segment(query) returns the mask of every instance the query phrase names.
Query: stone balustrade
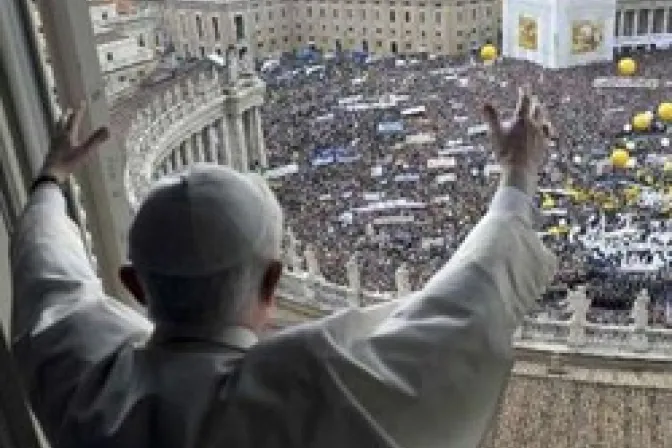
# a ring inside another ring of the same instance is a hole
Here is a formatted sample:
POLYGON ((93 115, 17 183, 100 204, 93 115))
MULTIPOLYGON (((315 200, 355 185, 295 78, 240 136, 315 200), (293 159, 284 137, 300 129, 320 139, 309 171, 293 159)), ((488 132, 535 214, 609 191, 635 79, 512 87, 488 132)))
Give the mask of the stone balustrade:
MULTIPOLYGON (((519 348, 556 353, 571 353, 630 359, 640 358, 660 360, 672 360, 672 330, 647 327, 639 330, 635 325, 625 326, 586 323, 578 327, 584 336, 579 344, 572 337, 572 321, 564 321, 527 317, 514 336, 515 345, 519 348)), ((395 299, 399 295, 395 292, 379 292, 361 291, 356 300, 352 300, 353 292, 351 287, 332 284, 322 277, 312 275, 305 271, 297 271, 287 270, 282 277, 279 289, 279 296, 284 300, 294 301, 314 309, 316 315, 326 315, 336 310, 352 306, 367 305, 395 299)))

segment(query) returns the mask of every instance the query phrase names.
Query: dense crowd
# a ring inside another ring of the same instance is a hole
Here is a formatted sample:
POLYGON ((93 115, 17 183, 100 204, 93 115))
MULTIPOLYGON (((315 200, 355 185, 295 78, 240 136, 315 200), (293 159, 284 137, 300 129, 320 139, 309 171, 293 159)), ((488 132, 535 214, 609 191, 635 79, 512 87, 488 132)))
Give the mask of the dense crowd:
MULTIPOLYGON (((299 240, 316 246, 321 272, 328 281, 347 284, 346 262, 355 253, 360 263, 363 287, 371 291, 395 290, 395 272, 402 263, 407 262, 412 287, 417 288, 445 263, 484 212, 497 184, 496 166, 489 152, 489 140, 482 128, 481 106, 488 101, 508 112, 514 109, 518 85, 527 84, 546 102, 559 133, 541 179, 541 187, 590 192, 591 199, 574 200, 568 195, 552 195, 553 208, 562 211, 561 218, 552 213, 545 217, 544 228, 562 226, 576 229, 575 234, 545 232, 545 240, 561 261, 557 280, 544 301, 551 313, 569 286, 585 282, 594 305, 589 319, 602 322, 627 322, 631 305, 640 289, 647 288, 652 298, 652 314, 655 322, 665 321, 664 305, 672 291, 667 267, 647 272, 619 272, 618 267, 623 255, 609 258, 582 244, 580 236, 592 230, 600 219, 617 228, 625 213, 650 218, 656 211, 632 201, 608 207, 592 198, 599 193, 617 200, 623 193, 616 182, 640 186, 638 177, 662 177, 660 167, 648 164, 647 154, 665 154, 660 132, 627 137, 637 145, 631 152, 644 170, 614 170, 602 163, 623 136, 625 126, 636 112, 654 110, 661 101, 672 98, 672 89, 665 81, 672 68, 670 53, 638 54, 639 76, 663 80, 658 88, 593 88, 594 78, 615 76, 614 64, 599 64, 552 72, 522 61, 502 60, 492 64, 466 59, 419 58, 387 59, 367 64, 343 58, 311 64, 293 59, 282 60, 272 73, 265 73, 270 95, 264 109, 264 130, 271 168, 296 164, 297 171, 272 180, 287 214, 287 223, 299 240), (447 165, 429 166, 436 158, 453 159, 447 165), (380 124, 396 123, 394 132, 381 131, 380 124)), ((542 204, 550 195, 539 195, 542 204)), ((565 311, 558 305, 558 316, 565 311)))

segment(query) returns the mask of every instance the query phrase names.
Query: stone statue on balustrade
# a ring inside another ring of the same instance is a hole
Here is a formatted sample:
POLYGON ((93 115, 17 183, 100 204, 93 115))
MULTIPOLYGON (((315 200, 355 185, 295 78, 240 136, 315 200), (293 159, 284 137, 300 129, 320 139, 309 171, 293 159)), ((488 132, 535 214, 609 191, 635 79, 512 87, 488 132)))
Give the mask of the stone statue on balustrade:
POLYGON ((319 277, 320 274, 319 265, 314 245, 312 244, 308 244, 305 249, 304 254, 306 261, 306 265, 309 276, 314 277, 319 277))
POLYGON ((635 331, 641 331, 645 330, 648 326, 649 322, 649 311, 650 297, 647 290, 643 289, 639 294, 635 300, 633 304, 632 311, 632 316, 634 323, 634 327, 635 331))
POLYGON ((579 285, 576 289, 569 291, 568 296, 569 305, 572 315, 570 319, 568 345, 575 347, 580 347, 586 345, 586 333, 585 329, 587 322, 587 314, 590 308, 591 302, 587 295, 585 285, 579 285))
POLYGON ((646 352, 649 348, 649 342, 646 330, 649 324, 649 311, 650 297, 647 290, 643 289, 634 301, 632 309, 633 327, 633 331, 631 335, 630 343, 633 351, 640 352, 646 352))
POLYGON ((358 307, 361 303, 360 294, 361 296, 361 280, 360 269, 357 254, 353 254, 346 263, 346 270, 348 281, 348 302, 353 306, 358 307))
POLYGON ((396 271, 395 274, 395 280, 398 298, 404 297, 410 294, 411 290, 410 281, 410 275, 408 267, 406 263, 402 263, 396 271))
POLYGON ((239 77, 239 55, 237 49, 232 45, 227 48, 226 55, 226 78, 225 82, 230 86, 237 84, 239 77))
POLYGON ((291 228, 288 228, 286 233, 287 237, 287 244, 285 253, 287 260, 288 264, 293 272, 301 272, 301 260, 298 253, 298 246, 299 242, 291 228))
POLYGON ((252 53, 248 47, 242 47, 239 53, 240 59, 241 74, 248 76, 253 76, 255 72, 254 60, 252 53))
POLYGON ((353 254, 346 263, 346 270, 348 281, 348 285, 350 289, 355 291, 359 291, 361 287, 361 282, 360 271, 357 254, 353 254))

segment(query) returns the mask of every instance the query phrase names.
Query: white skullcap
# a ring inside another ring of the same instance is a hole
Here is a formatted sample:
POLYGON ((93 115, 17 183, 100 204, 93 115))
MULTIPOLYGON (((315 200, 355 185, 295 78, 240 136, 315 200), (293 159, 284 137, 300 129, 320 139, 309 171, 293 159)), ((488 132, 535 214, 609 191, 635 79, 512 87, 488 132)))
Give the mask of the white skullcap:
POLYGON ((272 250, 268 247, 269 235, 282 225, 278 204, 271 192, 253 175, 242 174, 223 166, 202 164, 193 166, 187 171, 165 177, 158 181, 139 209, 131 226, 129 234, 129 259, 138 270, 159 274, 181 276, 201 276, 210 275, 238 265, 257 256, 263 257, 272 250))

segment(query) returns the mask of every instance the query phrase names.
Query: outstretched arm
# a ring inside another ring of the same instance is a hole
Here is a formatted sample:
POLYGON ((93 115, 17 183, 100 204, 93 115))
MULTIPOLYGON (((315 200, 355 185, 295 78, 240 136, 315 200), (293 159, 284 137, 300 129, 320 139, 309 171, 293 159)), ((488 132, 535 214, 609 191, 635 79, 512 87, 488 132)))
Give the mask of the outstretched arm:
POLYGON ((57 426, 67 402, 83 371, 110 354, 123 343, 135 338, 144 338, 149 332, 152 326, 142 315, 117 301, 105 296, 101 283, 91 266, 78 229, 67 215, 65 199, 57 183, 65 181, 71 171, 106 135, 105 131, 98 131, 82 145, 74 144, 78 123, 84 110, 80 110, 62 129, 63 133, 54 143, 47 158, 43 172, 50 180, 39 184, 31 195, 11 242, 13 305, 12 338, 13 350, 36 412, 46 426, 57 426))
POLYGON ((283 435, 291 440, 288 446, 376 446, 414 448, 436 447, 475 448, 484 436, 493 417, 509 376, 513 358, 512 335, 526 312, 547 286, 555 269, 555 259, 543 246, 533 227, 535 213, 531 199, 547 136, 537 101, 526 93, 521 95, 517 119, 511 128, 504 129, 492 109, 487 112, 495 140, 495 147, 505 174, 490 209, 449 262, 417 293, 402 301, 363 309, 352 309, 278 336, 250 353, 243 366, 239 394, 243 398, 233 412, 264 414, 269 427, 281 428, 305 420, 308 424, 283 435), (304 409, 306 414, 284 422, 267 409, 268 404, 254 397, 272 397, 281 390, 278 402, 290 409, 304 409), (289 379, 286 384, 277 379, 285 376, 289 379))

